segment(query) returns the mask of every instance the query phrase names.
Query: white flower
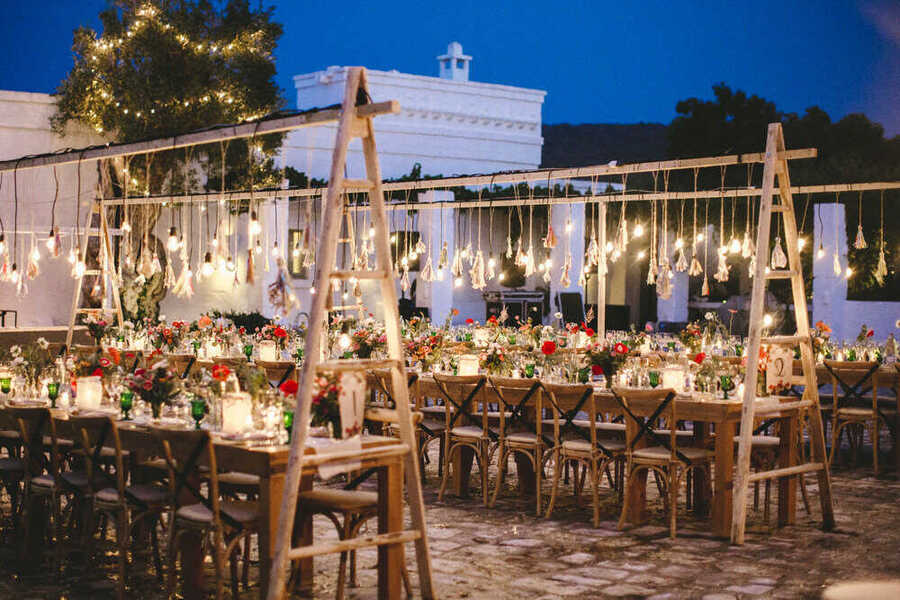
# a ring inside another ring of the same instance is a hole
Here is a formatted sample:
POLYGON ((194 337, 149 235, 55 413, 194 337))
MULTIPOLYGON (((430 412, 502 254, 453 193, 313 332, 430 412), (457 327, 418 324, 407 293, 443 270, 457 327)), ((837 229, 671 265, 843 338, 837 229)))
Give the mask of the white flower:
POLYGON ((715 317, 713 313, 711 312, 707 312, 705 315, 705 319, 708 320, 713 320, 715 317))
POLYGON ((42 349, 46 350, 49 346, 49 342, 43 337, 39 337, 37 340, 37 345, 42 349))
POLYGON ((554 315, 555 318, 558 319, 562 319, 563 316, 561 312, 556 312, 554 315))
POLYGON ((18 345, 14 345, 10 348, 10 352, 13 357, 17 357, 20 356, 22 351, 20 346, 18 345))
POLYGON ((166 316, 164 315, 159 315, 158 319, 161 323, 166 321, 166 316))
POLYGON ((134 329, 134 324, 130 321, 125 320, 122 324, 123 329, 127 329, 129 330, 134 329))
POLYGON ((900 319, 898 319, 895 324, 896 328, 900 329, 900 319))

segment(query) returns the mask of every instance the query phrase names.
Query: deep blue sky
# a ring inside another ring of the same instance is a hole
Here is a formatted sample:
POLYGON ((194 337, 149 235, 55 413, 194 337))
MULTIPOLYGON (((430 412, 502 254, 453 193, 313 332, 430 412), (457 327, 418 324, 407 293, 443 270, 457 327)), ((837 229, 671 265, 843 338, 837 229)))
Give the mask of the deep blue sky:
MULTIPOLYGON (((895 0, 757 0, 753 2, 582 1, 442 0, 438 2, 395 0, 390 2, 314 0, 276 1, 276 17, 286 28, 277 52, 278 81, 293 107, 292 75, 335 65, 356 65, 436 76, 436 57, 452 39, 461 42, 466 53, 473 55, 472 80, 537 88, 548 91, 543 113, 545 123, 671 121, 677 100, 692 96, 711 98, 711 85, 720 81, 774 101, 781 110, 799 112, 817 103, 836 120, 850 112, 863 112, 884 125, 889 135, 900 134, 900 3, 895 0), (353 7, 341 14, 336 11, 343 6, 353 7)), ((97 14, 104 0, 25 2, 21 0, 4 0, 0 31, 4 57, 0 69, 0 89, 51 92, 71 66, 71 31, 80 24, 98 27, 97 14)))

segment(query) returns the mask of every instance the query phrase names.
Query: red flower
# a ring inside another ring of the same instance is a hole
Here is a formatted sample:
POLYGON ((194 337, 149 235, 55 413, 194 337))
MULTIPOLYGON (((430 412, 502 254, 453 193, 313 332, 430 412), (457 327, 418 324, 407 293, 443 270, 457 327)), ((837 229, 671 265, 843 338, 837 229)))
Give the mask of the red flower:
POLYGON ((497 316, 493 315, 488 319, 488 323, 495 324, 498 322, 497 316))
POLYGON ((212 377, 218 381, 223 382, 227 379, 231 372, 229 368, 225 365, 218 364, 213 366, 212 371, 212 377))
POLYGON ((107 349, 107 351, 111 358, 113 362, 117 365, 119 365, 121 361, 121 353, 115 348, 111 347, 107 349))
POLYGON ((286 396, 291 396, 296 394, 298 389, 298 383, 294 380, 288 379, 282 383, 279 387, 280 391, 286 396))
POLYGON ((604 373, 604 371, 601 365, 595 364, 591 367, 592 374, 596 376, 600 375, 604 373))
POLYGON ((92 375, 95 376, 101 376, 103 375, 103 371, 102 368, 99 367, 95 369, 92 375))
POLYGON ((144 390, 149 391, 151 390, 153 385, 151 380, 145 380, 142 386, 144 390))
POLYGON ((595 335, 595 331, 591 328, 589 327, 585 329, 585 332, 586 334, 589 338, 594 336, 595 335))
POLYGON ((239 328, 238 332, 242 335, 246 333, 246 329, 243 326, 239 328))
POLYGON ((103 367, 109 367, 111 363, 112 362, 108 359, 104 357, 103 357, 99 359, 99 364, 103 367))
POLYGON ((134 375, 139 377, 142 376, 146 373, 146 370, 143 368, 139 368, 134 371, 134 375))
POLYGON ((868 338, 873 336, 874 334, 874 330, 871 329, 867 331, 866 337, 868 338))
POLYGON ((614 352, 618 354, 627 354, 629 351, 628 347, 622 343, 616 343, 614 347, 614 352))
POLYGON ((706 357, 706 354, 703 352, 699 352, 694 356, 693 361, 698 364, 702 364, 706 357))
POLYGON ((541 347, 541 351, 543 354, 548 356, 552 354, 556 351, 556 343, 552 341, 548 340, 543 343, 541 347))
POLYGON ((129 359, 134 359, 136 355, 132 352, 126 352, 125 356, 129 359))
POLYGON ((273 334, 276 338, 283 338, 287 337, 287 332, 282 327, 278 326, 277 325, 274 329, 273 334))
POLYGON ((471 325, 474 324, 474 319, 470 318, 467 318, 465 322, 467 325, 471 325))

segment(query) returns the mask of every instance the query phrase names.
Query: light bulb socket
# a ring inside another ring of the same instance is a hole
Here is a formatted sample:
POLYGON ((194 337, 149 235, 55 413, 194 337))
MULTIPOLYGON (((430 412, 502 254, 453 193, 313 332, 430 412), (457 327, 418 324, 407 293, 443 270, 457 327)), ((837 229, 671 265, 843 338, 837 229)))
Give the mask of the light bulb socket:
POLYGON ((204 256, 204 262, 207 263, 212 263, 212 253, 209 251, 207 251, 204 256))
POLYGON ((172 238, 177 238, 177 231, 176 227, 172 226, 169 230, 169 237, 172 238))

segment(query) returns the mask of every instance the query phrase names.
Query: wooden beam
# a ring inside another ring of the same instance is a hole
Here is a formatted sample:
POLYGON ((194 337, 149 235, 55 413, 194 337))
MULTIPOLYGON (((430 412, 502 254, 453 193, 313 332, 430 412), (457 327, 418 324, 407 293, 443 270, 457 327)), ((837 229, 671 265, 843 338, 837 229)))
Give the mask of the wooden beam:
MULTIPOLYGON (((20 170, 55 165, 67 164, 140 154, 144 154, 184 147, 211 143, 227 140, 282 132, 300 128, 314 126, 337 121, 341 113, 341 108, 330 107, 322 109, 315 109, 284 117, 265 118, 240 124, 225 125, 169 137, 130 143, 111 143, 63 152, 21 157, 16 159, 0 161, 0 171, 20 170)), ((356 108, 357 115, 364 116, 398 113, 400 109, 399 101, 391 101, 364 105, 356 108)))

